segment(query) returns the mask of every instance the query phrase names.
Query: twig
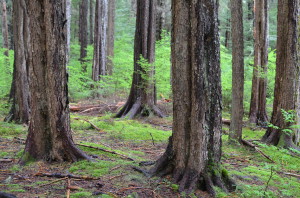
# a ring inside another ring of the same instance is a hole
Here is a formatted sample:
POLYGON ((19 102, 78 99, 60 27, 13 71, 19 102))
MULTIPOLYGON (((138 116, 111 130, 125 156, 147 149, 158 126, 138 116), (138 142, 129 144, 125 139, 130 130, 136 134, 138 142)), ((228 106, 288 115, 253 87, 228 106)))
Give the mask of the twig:
POLYGON ((125 176, 125 174, 120 174, 122 175, 118 175, 110 177, 107 179, 110 181, 117 178, 125 176))
POLYGON ((273 175, 273 165, 271 168, 271 174, 267 183, 266 186, 264 193, 264 197, 265 196, 267 195, 265 194, 269 185, 269 183, 273 175))
POLYGON ((39 187, 41 187, 45 186, 59 182, 64 180, 68 179, 68 177, 64 177, 64 178, 59 179, 46 184, 39 185, 39 187))
POLYGON ((275 163, 275 161, 273 160, 259 149, 253 144, 250 142, 246 140, 242 139, 241 141, 246 145, 251 147, 252 148, 253 148, 259 153, 266 158, 272 162, 275 163))
POLYGON ((96 149, 102 151, 117 155, 121 157, 123 159, 129 160, 131 161, 135 161, 135 160, 129 157, 122 154, 118 153, 114 151, 112 151, 98 147, 92 146, 81 144, 76 144, 76 145, 85 147, 90 148, 96 149))
POLYGON ((66 174, 54 173, 53 174, 49 173, 36 173, 35 176, 46 177, 61 178, 66 178, 64 177, 71 178, 86 180, 97 180, 100 178, 96 178, 85 176, 79 176, 70 174, 66 174))
POLYGON ((155 145, 154 139, 152 133, 150 133, 151 139, 152 137, 152 143, 154 147, 155 145))

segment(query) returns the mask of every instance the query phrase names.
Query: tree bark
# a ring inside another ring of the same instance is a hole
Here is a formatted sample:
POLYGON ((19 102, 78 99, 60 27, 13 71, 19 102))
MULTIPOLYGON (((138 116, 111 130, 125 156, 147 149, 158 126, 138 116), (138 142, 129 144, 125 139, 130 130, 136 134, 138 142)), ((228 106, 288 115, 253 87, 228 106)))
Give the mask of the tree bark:
POLYGON ((107 55, 106 50, 107 44, 106 46, 107 39, 107 35, 108 13, 108 0, 97 0, 96 3, 95 15, 95 19, 94 44, 94 53, 93 62, 92 79, 95 81, 99 81, 101 75, 107 75, 107 55))
POLYGON ((259 0, 261 1, 255 0, 255 10, 254 41, 255 39, 254 46, 254 51, 255 51, 253 75, 252 84, 252 90, 250 106, 249 118, 249 122, 259 125, 266 125, 266 122, 268 122, 268 118, 266 110, 267 81, 267 76, 268 54, 268 22, 268 0, 259 0))
POLYGON ((189 193, 197 187, 204 189, 213 195, 217 194, 212 186, 218 186, 226 191, 233 190, 232 182, 220 167, 221 149, 221 132, 222 128, 221 119, 221 102, 222 98, 221 91, 220 51, 218 21, 218 5, 217 1, 211 0, 203 0, 187 1, 173 0, 172 6, 173 10, 172 19, 173 23, 172 36, 172 74, 173 78, 172 85, 174 102, 173 103, 174 116, 173 121, 173 133, 165 153, 156 163, 155 167, 151 170, 151 174, 161 176, 172 174, 173 182, 179 183, 179 190, 189 193))
POLYGON ((85 59, 87 55, 87 48, 86 50, 88 43, 88 0, 81 0, 80 6, 79 23, 79 34, 80 52, 80 61, 82 65, 82 69, 84 73, 85 72, 87 71, 87 65, 84 63, 86 62, 85 59))
POLYGON ((157 9, 158 7, 157 13, 157 17, 156 22, 157 26, 156 35, 156 40, 161 40, 161 36, 163 29, 164 23, 165 25, 166 5, 166 0, 158 0, 158 1, 157 5, 158 3, 157 9))
MULTIPOLYGON (((300 0, 294 0, 286 1, 284 0, 278 0, 278 8, 277 47, 276 72, 275 85, 273 109, 271 123, 280 129, 270 128, 269 127, 262 139, 266 143, 289 148, 297 148, 293 141, 293 134, 285 132, 282 130, 289 128, 292 123, 285 122, 282 112, 282 109, 286 111, 293 110, 299 115, 299 90, 300 86, 299 71, 299 19, 300 0)), ((295 121, 299 121, 297 118, 295 121)), ((297 133, 297 130, 293 131, 297 133)))
POLYGON ((9 47, 8 28, 7 19, 7 15, 6 0, 2 0, 2 27, 3 43, 3 48, 7 49, 6 50, 4 53, 5 56, 9 56, 9 47))
POLYGON ((114 40, 115 22, 115 0, 109 0, 108 5, 108 18, 107 37, 107 71, 108 75, 111 75, 113 72, 113 63, 112 59, 114 55, 114 40))
POLYGON ((164 116, 162 112, 156 107, 155 92, 154 69, 153 65, 155 50, 156 14, 156 0, 147 0, 143 1, 137 1, 137 8, 136 27, 134 49, 134 68, 133 79, 130 94, 126 103, 116 117, 124 117, 128 116, 129 119, 139 116, 149 116, 151 112, 160 117, 164 116), (142 60, 141 57, 145 60, 144 63, 141 63, 142 60))
POLYGON ((231 0, 231 14, 232 36, 232 52, 232 94, 231 123, 230 127, 229 138, 231 142, 236 141, 240 141, 242 137, 243 115, 244 111, 243 104, 244 80, 244 51, 243 28, 243 15, 242 0, 231 0))
POLYGON ((71 34, 71 11, 72 13, 71 4, 71 0, 66 0, 66 10, 67 26, 67 61, 66 61, 68 65, 70 58, 70 50, 71 34))
POLYGON ((15 42, 14 63, 14 67, 12 84, 11 93, 12 106, 8 116, 5 119, 7 122, 14 121, 17 123, 23 123, 27 124, 29 120, 29 114, 30 110, 29 105, 29 89, 28 68, 27 59, 28 55, 27 48, 28 50, 29 34, 29 21, 28 19, 26 5, 24 0, 13 0, 13 26, 15 42))
POLYGON ((72 139, 70 124, 68 101, 67 73, 66 70, 66 47, 67 42, 66 37, 67 32, 66 19, 66 0, 57 1, 43 0, 39 1, 25 0, 28 11, 28 17, 30 21, 29 27, 30 33, 30 41, 28 62, 29 70, 31 95, 30 102, 31 112, 29 128, 29 132, 26 140, 25 151, 21 161, 23 163, 32 159, 50 161, 77 161, 81 159, 89 159, 89 157, 76 147, 72 139))
POLYGON ((94 8, 94 0, 90 0, 89 16, 89 23, 90 29, 89 34, 90 32, 89 37, 90 35, 89 42, 92 45, 94 42, 94 37, 93 33, 94 29, 93 26, 94 28, 94 11, 95 13, 94 8))

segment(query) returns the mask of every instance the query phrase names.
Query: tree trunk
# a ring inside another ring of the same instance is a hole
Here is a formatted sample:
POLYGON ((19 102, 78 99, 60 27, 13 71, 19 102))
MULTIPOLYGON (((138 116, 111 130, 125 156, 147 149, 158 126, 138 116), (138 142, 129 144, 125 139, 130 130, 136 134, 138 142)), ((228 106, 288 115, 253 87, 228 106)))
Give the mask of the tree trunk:
POLYGON ((243 115, 244 110, 243 105, 244 80, 244 58, 243 23, 243 15, 242 0, 231 0, 231 13, 232 35, 232 42, 232 100, 231 117, 231 121, 229 137, 230 141, 240 141, 242 137, 243 115))
MULTIPOLYGON (((293 110, 299 114, 299 90, 300 86, 299 71, 299 16, 300 0, 294 0, 286 1, 284 0, 278 0, 278 8, 277 47, 276 72, 275 85, 273 109, 271 123, 280 129, 269 128, 263 137, 262 140, 267 143, 288 148, 297 148, 293 141, 293 134, 282 131, 285 129, 289 128, 292 123, 285 121, 282 113, 282 109, 286 111, 293 110)), ((297 123, 298 119, 295 120, 297 123)))
POLYGON ((108 18, 107 37, 107 72, 110 76, 113 72, 113 63, 112 59, 114 55, 114 42, 115 18, 115 0, 109 0, 108 5, 108 18))
POLYGON ((225 39, 225 47, 228 48, 230 47, 229 42, 230 44, 231 36, 231 29, 230 31, 231 27, 230 29, 231 23, 230 18, 227 18, 226 23, 225 39))
POLYGON ((156 22, 157 26, 156 33, 156 40, 161 40, 162 33, 164 24, 165 24, 166 6, 166 0, 158 0, 158 1, 157 5, 158 3, 157 9, 158 7, 157 13, 157 17, 156 22))
POLYGON ((2 27, 3 43, 3 48, 7 49, 6 50, 4 53, 5 56, 8 56, 9 54, 9 47, 8 30, 7 17, 6 0, 2 0, 2 27))
POLYGON ((70 58, 70 49, 71 33, 71 11, 72 13, 71 4, 71 0, 66 0, 66 10, 67 26, 67 61, 66 61, 68 65, 70 58))
POLYGON ((101 75, 106 75, 107 73, 107 55, 106 50, 107 44, 106 46, 107 39, 107 35, 108 13, 108 0, 97 0, 96 2, 95 17, 95 21, 94 42, 94 53, 93 62, 92 79, 95 81, 99 81, 101 75))
POLYGON ((254 48, 255 52, 252 85, 252 90, 250 106, 249 118, 249 122, 259 125, 266 125, 266 122, 268 122, 268 117, 266 111, 266 105, 267 83, 267 76, 268 54, 268 0, 259 0, 261 1, 256 0, 255 3, 255 14, 254 37, 254 41, 255 39, 254 48))
POLYGON ((88 4, 88 0, 81 0, 80 6, 79 23, 79 34, 80 52, 80 61, 82 65, 82 71, 85 72, 87 71, 87 65, 84 63, 86 62, 85 59, 87 55, 87 48, 86 50, 88 43, 88 4))
POLYGON ((157 161, 155 166, 151 171, 154 175, 163 176, 168 174, 172 174, 173 182, 178 183, 180 191, 187 191, 188 194, 197 187, 204 189, 213 195, 216 194, 213 186, 218 186, 226 191, 233 190, 232 182, 220 167, 221 149, 221 104, 220 53, 219 34, 217 18, 218 16, 218 6, 215 0, 207 0, 185 1, 174 0, 172 5, 173 11, 172 18, 173 22, 172 37, 172 55, 173 95, 174 99, 173 106, 174 111, 173 126, 173 134, 169 141, 169 144, 163 156, 157 161))
POLYGON ((128 116, 129 120, 137 116, 149 116, 151 112, 158 116, 163 117, 163 113, 156 107, 155 93, 154 70, 153 64, 154 60, 155 50, 156 14, 156 0, 147 0, 143 1, 137 1, 137 8, 136 27, 134 49, 134 68, 133 79, 130 94, 128 99, 126 103, 119 113, 115 117, 124 117, 128 116))
POLYGON ((68 101, 67 72, 66 74, 66 36, 67 32, 66 19, 66 0, 57 1, 41 0, 39 1, 25 0, 28 11, 28 17, 30 21, 29 27, 30 33, 30 41, 28 62, 29 70, 31 96, 30 100, 31 114, 30 118, 29 131, 26 142, 24 155, 21 160, 22 163, 33 159, 51 161, 77 161, 81 159, 89 159, 89 157, 76 147, 72 139, 70 124, 68 101))
POLYGON ((27 61, 28 53, 27 53, 29 38, 29 23, 27 14, 26 5, 24 0, 13 0, 13 26, 15 42, 14 63, 14 67, 12 84, 11 93, 11 99, 13 103, 9 115, 5 119, 7 122, 14 121, 17 123, 23 123, 27 124, 29 120, 29 110, 30 112, 29 103, 29 89, 28 68, 27 61))
POLYGON ((94 28, 93 24, 94 20, 94 0, 90 0, 89 16, 89 23, 90 29, 89 34, 90 32, 89 37, 90 35, 89 41, 91 45, 94 43, 94 37, 93 33, 94 29, 93 26, 94 28))

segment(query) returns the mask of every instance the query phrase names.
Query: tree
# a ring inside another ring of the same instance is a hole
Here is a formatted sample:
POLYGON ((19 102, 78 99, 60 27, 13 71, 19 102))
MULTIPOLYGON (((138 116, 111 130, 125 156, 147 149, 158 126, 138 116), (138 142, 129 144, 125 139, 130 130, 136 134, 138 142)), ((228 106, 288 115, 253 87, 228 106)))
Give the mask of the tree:
POLYGON ((115 20, 115 0, 109 0, 108 5, 108 18, 107 37, 107 72, 110 76, 112 74, 113 70, 113 64, 112 59, 114 55, 114 44, 115 20))
POLYGON ((126 103, 116 116, 117 117, 124 117, 128 116, 129 120, 133 118, 140 115, 147 116, 152 112, 156 115, 161 117, 165 115, 157 108, 155 99, 154 70, 153 66, 155 51, 155 34, 156 30, 155 27, 156 19, 155 21, 156 12, 155 8, 156 4, 156 0, 145 0, 143 1, 137 1, 137 8, 136 27, 134 49, 134 68, 133 79, 130 93, 128 99, 126 103))
POLYGON ((90 29, 89 34, 90 32, 89 37, 90 35, 89 42, 92 45, 94 41, 93 38, 94 40, 93 36, 94 37, 93 33, 94 29, 93 27, 94 15, 94 0, 90 0, 89 16, 89 23, 90 29))
POLYGON ((67 64, 69 63, 70 55, 70 51, 71 35, 71 10, 72 12, 71 7, 71 0, 66 0, 66 9, 67 25, 67 60, 67 64))
POLYGON ((9 121, 14 121, 18 123, 23 123, 27 124, 29 120, 29 114, 30 110, 29 103, 29 90, 28 67, 26 57, 29 57, 27 52, 29 37, 29 28, 28 30, 29 23, 27 15, 26 5, 24 0, 13 0, 13 27, 15 43, 14 61, 13 80, 12 79, 11 94, 12 106, 8 116, 7 116, 5 120, 11 122, 9 121))
POLYGON ((244 61, 243 26, 243 15, 242 0, 231 0, 231 21, 232 29, 231 27, 232 33, 232 49, 232 97, 231 118, 231 122, 230 127, 229 138, 231 141, 240 141, 242 137, 243 111, 244 113, 243 104, 244 80, 244 61))
POLYGON ((39 1, 25 0, 28 12, 30 36, 28 59, 31 95, 30 102, 31 112, 29 128, 29 132, 26 141, 25 150, 21 162, 25 162, 32 159, 51 161, 77 161, 81 159, 89 159, 89 157, 76 147, 72 139, 70 124, 68 101, 67 73, 66 70, 66 47, 67 42, 66 38, 67 34, 66 17, 66 0, 56 1, 43 0, 39 1))
POLYGON ((252 85, 252 90, 250 106, 249 119, 250 123, 261 125, 267 122, 268 118, 266 110, 267 81, 267 76, 268 54, 268 11, 268 0, 259 0, 261 1, 255 0, 255 11, 254 16, 255 14, 254 37, 254 55, 255 53, 254 62, 253 74, 252 85))
MULTIPOLYGON (((299 116, 299 89, 300 85, 299 76, 299 17, 300 0, 294 0, 287 1, 283 0, 278 0, 278 9, 277 48, 276 71, 275 86, 273 108, 271 123, 274 127, 269 127, 262 139, 265 143, 282 146, 286 148, 297 148, 293 141, 293 133, 288 129, 292 123, 286 121, 283 114, 282 110, 288 112, 292 110, 297 112, 299 116)), ((299 122, 298 118, 294 121, 299 122)))
POLYGON ((108 0, 96 0, 95 16, 94 37, 94 55, 93 60, 92 79, 95 81, 99 81, 101 75, 106 75, 107 73, 107 55, 106 50, 107 44, 106 46, 107 38, 107 34, 108 12, 108 0))
POLYGON ((88 43, 88 33, 87 35, 88 29, 88 0, 81 0, 80 6, 79 23, 79 33, 80 51, 80 60, 82 65, 82 69, 85 73, 87 69, 84 58, 85 59, 87 55, 87 50, 86 50, 88 43))
POLYGON ((173 10, 172 17, 173 24, 172 35, 172 73, 173 79, 172 83, 174 100, 173 105, 174 114, 173 121, 173 132, 166 150, 162 157, 157 161, 155 166, 150 172, 154 175, 163 176, 171 173, 174 181, 179 184, 179 190, 189 192, 199 186, 205 189, 214 196, 215 194, 214 185, 226 190, 233 190, 232 182, 228 177, 225 170, 221 168, 220 164, 221 152, 221 132, 222 128, 221 123, 221 90, 220 51, 218 21, 218 1, 210 0, 182 1, 178 0, 172 0, 172 6, 173 10))
POLYGON ((9 54, 9 46, 8 31, 7 14, 6 4, 6 0, 2 0, 2 27, 3 43, 3 48, 7 49, 6 50, 4 53, 5 56, 8 56, 9 54))

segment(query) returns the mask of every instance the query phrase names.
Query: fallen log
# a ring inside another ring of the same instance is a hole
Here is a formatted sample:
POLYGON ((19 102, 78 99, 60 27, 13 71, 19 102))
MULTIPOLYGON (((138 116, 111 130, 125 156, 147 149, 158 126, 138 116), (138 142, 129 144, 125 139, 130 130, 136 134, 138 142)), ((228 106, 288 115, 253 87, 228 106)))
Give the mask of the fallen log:
POLYGON ((121 157, 123 159, 129 160, 131 161, 135 161, 135 160, 125 155, 118 153, 114 151, 112 151, 98 147, 88 145, 80 144, 76 144, 76 145, 85 147, 90 148, 96 149, 102 151, 117 155, 121 157))
POLYGON ((39 173, 41 172, 37 173, 33 176, 47 177, 58 178, 72 178, 76 179, 89 180, 97 180, 101 178, 97 178, 86 176, 81 176, 70 174, 53 173, 39 173))
POLYGON ((94 124, 90 121, 85 119, 75 118, 73 119, 77 120, 81 120, 89 123, 92 127, 93 128, 97 130, 97 131, 101 131, 101 129, 99 128, 94 124))

